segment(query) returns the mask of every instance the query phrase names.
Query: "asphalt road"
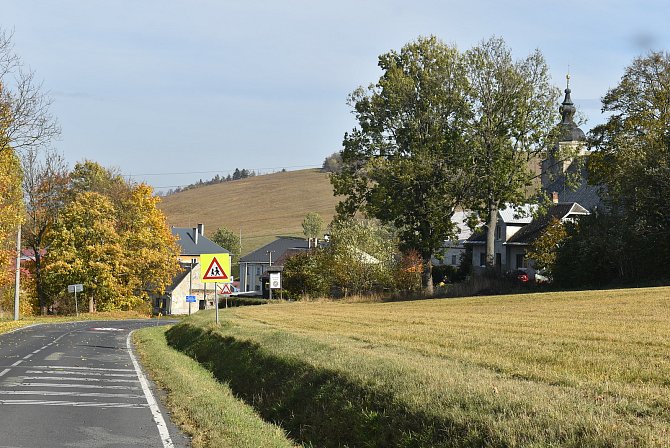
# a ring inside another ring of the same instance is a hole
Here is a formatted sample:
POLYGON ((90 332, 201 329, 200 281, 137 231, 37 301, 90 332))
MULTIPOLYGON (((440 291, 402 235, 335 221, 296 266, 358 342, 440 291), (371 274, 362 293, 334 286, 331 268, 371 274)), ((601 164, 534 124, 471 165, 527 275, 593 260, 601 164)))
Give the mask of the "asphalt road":
POLYGON ((188 439, 173 425, 158 399, 154 388, 141 371, 130 348, 129 334, 132 330, 157 323, 148 321, 89 321, 75 323, 39 325, 0 336, 0 448, 79 447, 83 448, 114 447, 189 447, 188 439))

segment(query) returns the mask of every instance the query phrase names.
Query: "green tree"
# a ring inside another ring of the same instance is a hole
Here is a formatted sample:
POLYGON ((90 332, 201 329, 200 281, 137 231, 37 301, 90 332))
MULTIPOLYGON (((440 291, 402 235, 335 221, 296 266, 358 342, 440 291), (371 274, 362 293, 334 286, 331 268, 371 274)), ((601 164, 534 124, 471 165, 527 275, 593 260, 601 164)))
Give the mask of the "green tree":
POLYGON ((211 237, 211 240, 231 253, 231 265, 232 275, 239 278, 239 258, 241 255, 240 237, 228 228, 222 226, 217 229, 211 237))
POLYGON ((607 201, 616 214, 621 215, 632 238, 643 241, 649 250, 646 266, 657 276, 667 276, 667 266, 670 261, 670 163, 670 54, 666 52, 652 52, 646 56, 635 59, 625 71, 619 85, 609 90, 603 99, 603 111, 612 113, 606 123, 593 129, 590 141, 595 149, 589 161, 590 181, 606 186, 607 201))
POLYGON ((548 67, 541 53, 537 50, 524 59, 514 61, 510 50, 502 39, 490 38, 465 54, 465 64, 467 68, 469 113, 467 123, 466 137, 471 159, 471 176, 475 180, 465 207, 479 212, 486 225, 487 238, 486 249, 487 266, 494 267, 494 247, 497 213, 506 203, 519 204, 527 201, 527 188, 531 186, 534 175, 529 168, 529 161, 549 147, 555 135, 555 124, 558 118, 554 106, 560 92, 551 85, 548 67))
POLYGON ((350 95, 349 101, 359 125, 344 137, 341 172, 330 174, 335 194, 346 196, 338 206, 338 212, 341 217, 351 216, 360 211, 398 229, 402 250, 418 250, 424 262, 423 286, 432 293, 431 258, 441 247, 444 240, 454 236, 455 228, 451 221, 455 209, 462 202, 471 179, 471 173, 465 168, 468 155, 463 137, 465 121, 469 111, 466 99, 466 81, 461 56, 456 48, 447 45, 433 37, 419 39, 406 45, 398 52, 394 51, 379 56, 379 65, 383 72, 377 83, 365 89, 359 88, 350 95))
POLYGON ((544 271, 544 275, 551 279, 553 279, 557 258, 561 246, 568 236, 567 231, 564 225, 560 220, 553 218, 542 234, 533 243, 530 249, 526 255, 529 259, 533 260, 535 269, 544 271))
POLYGON ((322 235, 323 224, 323 220, 320 215, 316 212, 309 212, 305 217, 302 223, 302 226, 305 237, 309 239, 313 239, 317 238, 322 235))
POLYGON ((374 220, 358 220, 350 218, 335 220, 330 226, 330 238, 328 246, 324 250, 322 275, 327 275, 333 291, 341 291, 342 295, 357 294, 364 294, 375 291, 381 291, 385 289, 393 289, 395 285, 394 275, 396 267, 395 256, 398 251, 398 240, 396 234, 389 226, 385 226, 374 220))

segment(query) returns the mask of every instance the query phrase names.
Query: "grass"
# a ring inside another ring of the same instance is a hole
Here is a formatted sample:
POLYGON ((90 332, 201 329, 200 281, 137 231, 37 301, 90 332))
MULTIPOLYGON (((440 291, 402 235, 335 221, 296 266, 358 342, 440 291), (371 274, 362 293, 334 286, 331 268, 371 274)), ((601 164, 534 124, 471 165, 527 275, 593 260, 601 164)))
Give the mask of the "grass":
POLYGON ((327 225, 332 219, 338 199, 333 196, 333 190, 327 174, 314 169, 264 175, 192 189, 163 198, 160 207, 167 217, 169 224, 180 227, 193 227, 198 223, 204 223, 206 236, 213 234, 219 226, 224 226, 236 233, 242 232, 242 255, 246 254, 274 240, 278 235, 293 236, 303 236, 302 222, 306 214, 311 211, 319 213, 327 225))
POLYGON ((535 294, 387 303, 297 303, 222 310, 220 328, 214 328, 211 313, 197 313, 168 332, 168 341, 208 367, 238 395, 254 406, 265 419, 280 423, 294 440, 319 446, 496 447, 536 446, 605 447, 668 447, 670 423, 670 288, 636 289, 535 294))
POLYGON ((133 339, 143 365, 148 371, 152 379, 167 392, 167 403, 173 420, 192 437, 193 447, 213 447, 217 448, 236 447, 291 447, 295 445, 288 440, 281 429, 260 419, 251 408, 236 398, 225 384, 218 383, 207 370, 195 361, 183 354, 167 346, 165 335, 166 327, 150 327, 134 332, 133 339))
POLYGON ((132 311, 116 312, 80 313, 80 316, 34 316, 24 317, 17 321, 11 320, 11 318, 0 318, 0 334, 30 325, 39 324, 45 324, 66 322, 88 320, 111 320, 134 319, 146 319, 150 317, 149 315, 132 311))

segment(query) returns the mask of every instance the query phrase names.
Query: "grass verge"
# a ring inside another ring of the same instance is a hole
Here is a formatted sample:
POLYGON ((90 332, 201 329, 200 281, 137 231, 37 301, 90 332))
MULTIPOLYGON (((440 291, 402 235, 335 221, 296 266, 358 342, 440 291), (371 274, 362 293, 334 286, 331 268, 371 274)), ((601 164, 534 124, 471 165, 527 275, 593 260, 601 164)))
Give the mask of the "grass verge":
POLYGON ((192 437, 193 447, 214 447, 218 448, 235 447, 291 447, 296 446, 285 435, 281 428, 263 421, 250 407, 234 397, 227 385, 219 383, 208 370, 187 356, 169 347, 165 339, 166 327, 150 327, 134 332, 133 339, 142 364, 154 381, 167 392, 167 406, 170 410, 173 421, 192 437))
POLYGON ((265 420, 279 423, 293 439, 307 445, 326 446, 469 447, 666 447, 670 432, 670 288, 639 289, 536 294, 392 303, 299 303, 228 309, 221 312, 221 326, 215 328, 211 312, 199 312, 166 332, 168 342, 201 363, 260 413, 265 420))

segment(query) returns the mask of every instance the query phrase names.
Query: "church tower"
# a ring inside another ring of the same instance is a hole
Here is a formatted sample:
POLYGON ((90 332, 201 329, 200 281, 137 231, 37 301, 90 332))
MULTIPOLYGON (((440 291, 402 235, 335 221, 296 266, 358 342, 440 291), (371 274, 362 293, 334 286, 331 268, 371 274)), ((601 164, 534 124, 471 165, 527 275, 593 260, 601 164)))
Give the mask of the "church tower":
POLYGON ((566 172, 572 162, 572 158, 567 155, 576 153, 581 154, 586 154, 586 137, 584 133, 577 125, 574 120, 576 109, 571 99, 570 95, 571 91, 569 85, 570 76, 566 76, 567 85, 565 91, 565 97, 559 109, 562 119, 557 128, 558 141, 548 152, 547 158, 541 162, 541 177, 542 185, 546 186, 560 176, 566 172))

